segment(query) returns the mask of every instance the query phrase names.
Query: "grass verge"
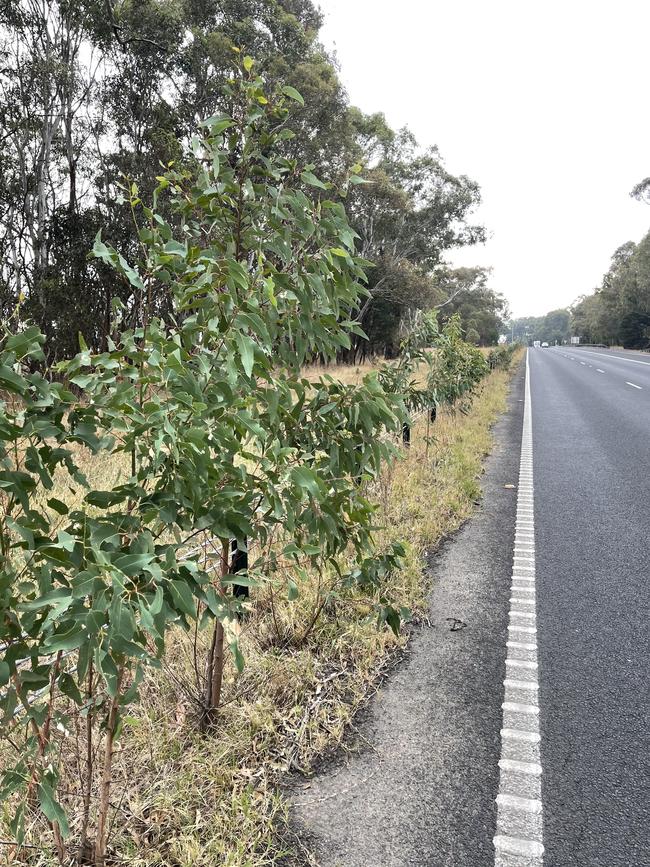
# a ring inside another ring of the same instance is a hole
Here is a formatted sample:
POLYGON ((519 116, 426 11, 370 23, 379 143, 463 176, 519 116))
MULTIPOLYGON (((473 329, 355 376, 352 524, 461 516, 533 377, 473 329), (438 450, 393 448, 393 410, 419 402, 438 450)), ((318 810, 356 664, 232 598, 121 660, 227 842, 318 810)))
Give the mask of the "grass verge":
MULTIPOLYGON (((340 741, 349 722, 407 638, 408 630, 398 637, 368 621, 369 602, 360 597, 341 606, 331 597, 312 631, 301 641, 291 640, 309 620, 318 594, 316 587, 306 588, 298 601, 290 604, 270 587, 261 592, 242 628, 242 646, 248 663, 242 675, 227 669, 223 708, 217 730, 205 738, 196 734, 193 699, 196 659, 202 660, 207 638, 174 631, 163 671, 152 671, 140 690, 141 700, 126 719, 113 775, 113 817, 110 864, 127 864, 138 867, 262 867, 284 863, 293 856, 283 837, 288 807, 277 786, 289 770, 308 770, 316 758, 340 741)), ((424 612, 428 585, 424 576, 425 555, 470 517, 479 496, 482 460, 491 448, 491 426, 505 407, 511 373, 497 370, 485 379, 468 414, 443 410, 430 428, 423 418, 413 430, 411 448, 382 474, 372 493, 379 505, 380 543, 406 539, 408 546, 405 568, 391 578, 393 596, 417 616, 424 612)), ((54 864, 45 850, 30 850, 28 862, 38 866, 54 864)), ((65 804, 73 819, 73 834, 75 805, 72 799, 65 804)), ((0 816, 0 835, 9 835, 0 816)))

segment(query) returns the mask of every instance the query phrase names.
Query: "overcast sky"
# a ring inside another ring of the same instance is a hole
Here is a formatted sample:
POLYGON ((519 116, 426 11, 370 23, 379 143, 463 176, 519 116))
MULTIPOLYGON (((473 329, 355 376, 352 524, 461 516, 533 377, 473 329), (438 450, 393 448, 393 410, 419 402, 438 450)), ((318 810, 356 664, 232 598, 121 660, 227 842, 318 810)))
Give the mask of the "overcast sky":
POLYGON ((320 38, 337 53, 343 80, 352 102, 366 112, 383 111, 394 128, 408 124, 422 145, 437 144, 449 170, 477 179, 484 199, 478 215, 491 234, 488 244, 453 254, 453 264, 493 266, 492 286, 507 296, 514 316, 537 315, 570 303, 599 284, 614 250, 628 239, 638 241, 650 227, 650 206, 631 199, 628 193, 637 182, 650 175, 650 0, 398 0, 315 0, 327 18, 320 38))

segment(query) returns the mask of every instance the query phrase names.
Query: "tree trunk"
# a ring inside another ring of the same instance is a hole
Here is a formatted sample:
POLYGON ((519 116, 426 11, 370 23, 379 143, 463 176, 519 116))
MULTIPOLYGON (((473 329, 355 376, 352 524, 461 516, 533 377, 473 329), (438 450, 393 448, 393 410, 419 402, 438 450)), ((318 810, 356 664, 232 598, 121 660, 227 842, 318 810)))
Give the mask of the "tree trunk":
POLYGON ((95 867, 104 867, 108 840, 108 814, 110 803, 110 792, 112 780, 112 767, 114 751, 114 742, 118 716, 121 684, 124 671, 123 667, 120 667, 117 677, 116 693, 111 702, 105 733, 104 758, 97 823, 97 835, 95 847, 95 867))
MULTIPOLYGON (((220 703, 222 686, 224 661, 224 629, 222 624, 219 620, 215 621, 210 650, 208 656, 206 668, 206 686, 204 718, 202 722, 202 728, 205 729, 215 722, 220 703)), ((229 540, 222 540, 221 565, 221 578, 229 572, 229 540)))

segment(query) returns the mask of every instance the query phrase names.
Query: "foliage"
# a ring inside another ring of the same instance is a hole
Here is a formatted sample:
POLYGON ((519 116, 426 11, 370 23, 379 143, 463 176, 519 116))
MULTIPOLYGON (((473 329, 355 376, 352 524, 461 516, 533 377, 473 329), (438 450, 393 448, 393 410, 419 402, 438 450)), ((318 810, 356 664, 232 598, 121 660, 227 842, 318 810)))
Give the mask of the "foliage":
POLYGON ((440 328, 434 311, 427 314, 415 315, 407 332, 400 345, 400 351, 396 361, 382 364, 379 374, 380 380, 388 392, 399 394, 408 415, 403 427, 404 442, 410 442, 410 429, 417 414, 428 410, 431 421, 435 420, 438 406, 445 405, 452 407, 458 404, 462 410, 467 411, 478 385, 490 370, 498 366, 505 369, 509 366, 513 353, 511 349, 494 350, 486 360, 481 351, 463 339, 460 314, 454 314, 440 328))
POLYGON ((465 410, 479 383, 489 371, 488 365, 480 350, 466 342, 462 338, 461 324, 459 314, 454 314, 442 328, 434 365, 429 376, 429 387, 435 394, 438 402, 452 406, 460 402, 460 408, 465 410))
MULTIPOLYGON (((352 164, 367 166, 366 183, 351 190, 347 200, 351 223, 359 235, 361 255, 375 266, 367 269, 370 292, 360 311, 360 321, 371 342, 354 336, 348 356, 398 351, 401 318, 445 301, 434 276, 447 250, 483 240, 485 231, 468 220, 481 197, 477 183, 466 177, 451 175, 436 148, 419 149, 409 130, 393 131, 381 114, 367 116, 349 104, 334 63, 317 40, 322 17, 312 0, 115 0, 52 0, 18 0, 0 9, 1 100, 0 113, 0 305, 5 316, 22 297, 21 316, 38 324, 47 338, 45 353, 52 362, 75 353, 74 336, 80 330, 92 351, 107 351, 112 298, 119 297, 125 306, 123 322, 133 328, 138 306, 137 288, 119 274, 86 257, 88 241, 102 227, 104 237, 129 257, 137 255, 138 233, 118 194, 116 178, 127 175, 146 199, 153 194, 160 165, 192 166, 191 136, 199 118, 232 111, 225 85, 238 54, 252 56, 271 87, 291 86, 305 96, 291 120, 295 136, 281 143, 285 157, 313 165, 318 176, 341 187, 352 164)), ((163 292, 157 313, 166 312, 167 297, 163 292)), ((474 324, 483 340, 488 332, 474 324)))
MULTIPOLYGON (((106 351, 92 354, 81 337, 81 352, 57 369, 82 396, 30 369, 43 361, 44 338, 36 326, 7 330, 0 346, 0 371, 5 399, 0 405, 3 567, 0 576, 0 638, 7 646, 0 672, 6 688, 2 696, 3 726, 11 728, 19 709, 33 730, 26 749, 3 776, 3 797, 19 805, 13 830, 21 840, 25 809, 37 803, 53 830, 60 861, 68 856, 66 816, 56 794, 59 774, 66 772, 65 743, 75 705, 87 722, 84 817, 77 844, 82 858, 88 845, 98 865, 106 855, 113 753, 127 706, 135 700, 145 671, 160 664, 170 628, 214 624, 200 702, 205 720, 216 722, 226 641, 240 669, 243 663, 238 641, 241 600, 230 592, 233 584, 282 586, 289 600, 298 598, 309 573, 338 573, 344 586, 380 590, 404 552, 397 542, 384 551, 374 550, 374 508, 358 480, 374 479, 393 449, 379 434, 400 429, 402 401, 371 374, 358 386, 346 386, 328 376, 309 383, 300 368, 315 357, 332 359, 359 328, 350 318, 363 296, 364 262, 354 254, 354 237, 343 208, 311 170, 282 155, 288 105, 302 98, 291 87, 267 93, 250 57, 244 57, 241 72, 226 84, 232 114, 212 116, 192 142, 195 170, 173 169, 160 176, 151 207, 144 205, 135 182, 123 188, 138 226, 141 260, 133 263, 97 236, 93 255, 133 287, 134 310, 115 300, 116 321, 106 351), (96 489, 75 463, 74 445, 128 461, 130 468, 111 489, 96 489), (228 554, 232 538, 248 550, 248 571, 230 575, 228 554), (47 496, 55 474, 63 473, 71 490, 70 503, 47 496), (212 554, 191 547, 203 537, 210 540, 212 554), (155 302, 163 293, 168 300, 168 313, 155 302), (101 740, 104 759, 95 762, 95 749, 101 740)), ((377 591, 375 616, 397 630, 400 616, 389 597, 377 591)))
POLYGON ((405 129, 396 134, 381 125, 378 118, 370 134, 366 128, 364 161, 370 166, 365 175, 370 184, 358 186, 351 193, 349 206, 351 221, 360 237, 361 253, 375 264, 369 276, 370 295, 361 312, 360 321, 370 340, 362 350, 396 356, 399 346, 401 322, 418 310, 428 310, 449 299, 437 281, 437 271, 442 268, 444 254, 452 248, 474 244, 485 239, 483 227, 468 223, 468 218, 480 202, 480 192, 477 184, 465 176, 456 177, 447 170, 437 148, 420 150, 412 134, 405 129))
POLYGON ((514 320, 507 325, 507 334, 513 341, 530 344, 534 341, 545 341, 551 344, 568 342, 572 332, 570 311, 566 309, 559 309, 550 312, 541 317, 526 317, 514 320))
POLYGON ((490 370, 508 370, 512 363, 517 348, 515 344, 504 344, 492 349, 488 354, 486 359, 490 370))
POLYGON ((573 331, 581 337, 582 342, 593 343, 619 344, 632 349, 645 349, 650 347, 650 232, 637 245, 629 241, 615 252, 610 269, 604 276, 602 284, 592 295, 584 296, 572 307, 573 331))
POLYGON ((446 299, 439 304, 439 315, 443 322, 455 314, 459 313, 467 341, 481 346, 493 346, 497 344, 501 333, 505 331, 505 320, 507 316, 507 303, 504 297, 488 286, 489 269, 473 267, 473 268, 444 269, 435 277, 440 296, 446 299))

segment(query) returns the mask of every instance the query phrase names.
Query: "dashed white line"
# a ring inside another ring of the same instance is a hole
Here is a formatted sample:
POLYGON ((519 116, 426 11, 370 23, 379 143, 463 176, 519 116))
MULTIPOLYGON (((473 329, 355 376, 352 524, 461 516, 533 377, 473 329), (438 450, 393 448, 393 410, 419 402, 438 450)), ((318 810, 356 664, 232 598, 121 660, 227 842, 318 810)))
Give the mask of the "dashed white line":
POLYGON ((597 372, 602 373, 600 374, 604 374, 605 372, 604 370, 597 368, 596 367, 597 372))
POLYGON ((537 645, 536 641, 535 546, 532 421, 529 358, 527 354, 526 367, 526 383, 519 483, 518 488, 506 662, 506 675, 504 680, 503 725, 501 732, 500 779, 497 799, 497 832, 493 839, 495 850, 495 867, 543 867, 541 779, 542 771, 540 753, 537 645))
POLYGON ((637 389, 641 390, 642 388, 642 387, 631 382, 627 381, 626 382, 625 384, 637 389))

